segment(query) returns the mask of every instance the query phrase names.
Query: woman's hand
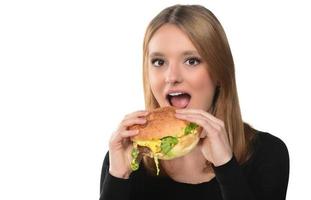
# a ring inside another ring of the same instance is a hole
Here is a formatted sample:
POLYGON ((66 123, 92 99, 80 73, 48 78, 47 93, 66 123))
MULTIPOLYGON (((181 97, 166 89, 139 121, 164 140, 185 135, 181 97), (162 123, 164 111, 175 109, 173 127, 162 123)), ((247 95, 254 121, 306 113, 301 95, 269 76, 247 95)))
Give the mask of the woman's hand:
POLYGON ((133 113, 126 115, 120 124, 118 128, 112 135, 109 142, 109 163, 110 161, 109 173, 114 176, 120 178, 128 178, 132 171, 130 166, 131 158, 132 143, 129 138, 138 134, 138 130, 127 130, 129 126, 136 124, 142 124, 146 123, 145 116, 149 113, 146 111, 138 111, 133 113))
POLYGON ((212 115, 202 110, 192 109, 183 109, 181 110, 176 110, 176 117, 180 119, 187 120, 195 123, 202 127, 203 129, 200 135, 201 139, 200 144, 201 151, 206 159, 210 162, 215 166, 219 166, 224 164, 228 162, 232 157, 233 153, 229 142, 225 127, 224 122, 216 118, 212 115))

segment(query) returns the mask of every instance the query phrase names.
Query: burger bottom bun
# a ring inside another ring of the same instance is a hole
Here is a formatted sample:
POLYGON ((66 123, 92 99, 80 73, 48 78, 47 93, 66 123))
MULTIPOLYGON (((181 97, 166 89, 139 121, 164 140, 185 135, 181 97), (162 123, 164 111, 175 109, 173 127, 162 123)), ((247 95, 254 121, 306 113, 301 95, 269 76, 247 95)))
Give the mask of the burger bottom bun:
POLYGON ((178 138, 178 144, 175 145, 171 150, 171 151, 166 154, 159 153, 157 154, 156 155, 158 159, 167 160, 169 160, 177 158, 183 156, 187 154, 198 144, 199 140, 198 132, 197 132, 178 138))

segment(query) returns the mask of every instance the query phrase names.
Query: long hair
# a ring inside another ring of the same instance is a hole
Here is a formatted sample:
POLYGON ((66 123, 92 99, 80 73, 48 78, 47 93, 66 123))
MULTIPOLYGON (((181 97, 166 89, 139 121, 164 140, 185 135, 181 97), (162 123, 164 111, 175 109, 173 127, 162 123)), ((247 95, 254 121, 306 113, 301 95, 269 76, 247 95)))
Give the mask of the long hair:
POLYGON ((147 28, 144 39, 143 48, 143 76, 145 105, 146 109, 153 109, 159 107, 159 105, 151 91, 148 74, 148 49, 149 41, 157 30, 165 24, 171 24, 175 25, 187 35, 194 45, 203 59, 207 62, 210 75, 212 80, 216 86, 211 112, 216 117, 224 121, 227 134, 233 152, 239 163, 243 163, 248 159, 250 152, 249 146, 254 130, 247 124, 242 121, 236 85, 234 63, 229 44, 226 35, 222 26, 216 17, 211 11, 200 5, 174 5, 163 10, 151 21, 147 28))

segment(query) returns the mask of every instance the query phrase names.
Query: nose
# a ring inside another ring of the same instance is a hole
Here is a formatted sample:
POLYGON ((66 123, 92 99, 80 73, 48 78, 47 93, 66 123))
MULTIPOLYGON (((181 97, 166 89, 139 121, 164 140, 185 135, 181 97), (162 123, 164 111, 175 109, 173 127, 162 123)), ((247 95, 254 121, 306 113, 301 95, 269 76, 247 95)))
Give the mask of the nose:
POLYGON ((168 85, 169 84, 175 85, 182 82, 183 80, 182 74, 181 71, 180 66, 177 66, 179 65, 175 63, 171 63, 168 67, 166 71, 166 74, 165 81, 168 85))

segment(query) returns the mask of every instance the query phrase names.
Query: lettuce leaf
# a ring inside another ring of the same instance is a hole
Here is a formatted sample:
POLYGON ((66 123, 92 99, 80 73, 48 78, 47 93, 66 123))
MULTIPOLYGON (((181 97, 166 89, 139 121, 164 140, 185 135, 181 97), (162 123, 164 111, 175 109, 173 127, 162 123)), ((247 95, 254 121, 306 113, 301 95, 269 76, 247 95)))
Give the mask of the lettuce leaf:
POLYGON ((164 155, 165 154, 169 153, 174 146, 178 143, 178 139, 177 138, 172 136, 167 136, 169 137, 165 137, 161 139, 161 151, 164 155))
POLYGON ((131 163, 131 169, 134 171, 138 170, 139 166, 139 164, 137 160, 139 152, 138 148, 136 147, 135 146, 132 150, 131 155, 132 158, 131 163))
POLYGON ((188 124, 184 130, 184 134, 187 135, 193 133, 196 128, 199 127, 197 124, 191 122, 191 123, 188 124))

